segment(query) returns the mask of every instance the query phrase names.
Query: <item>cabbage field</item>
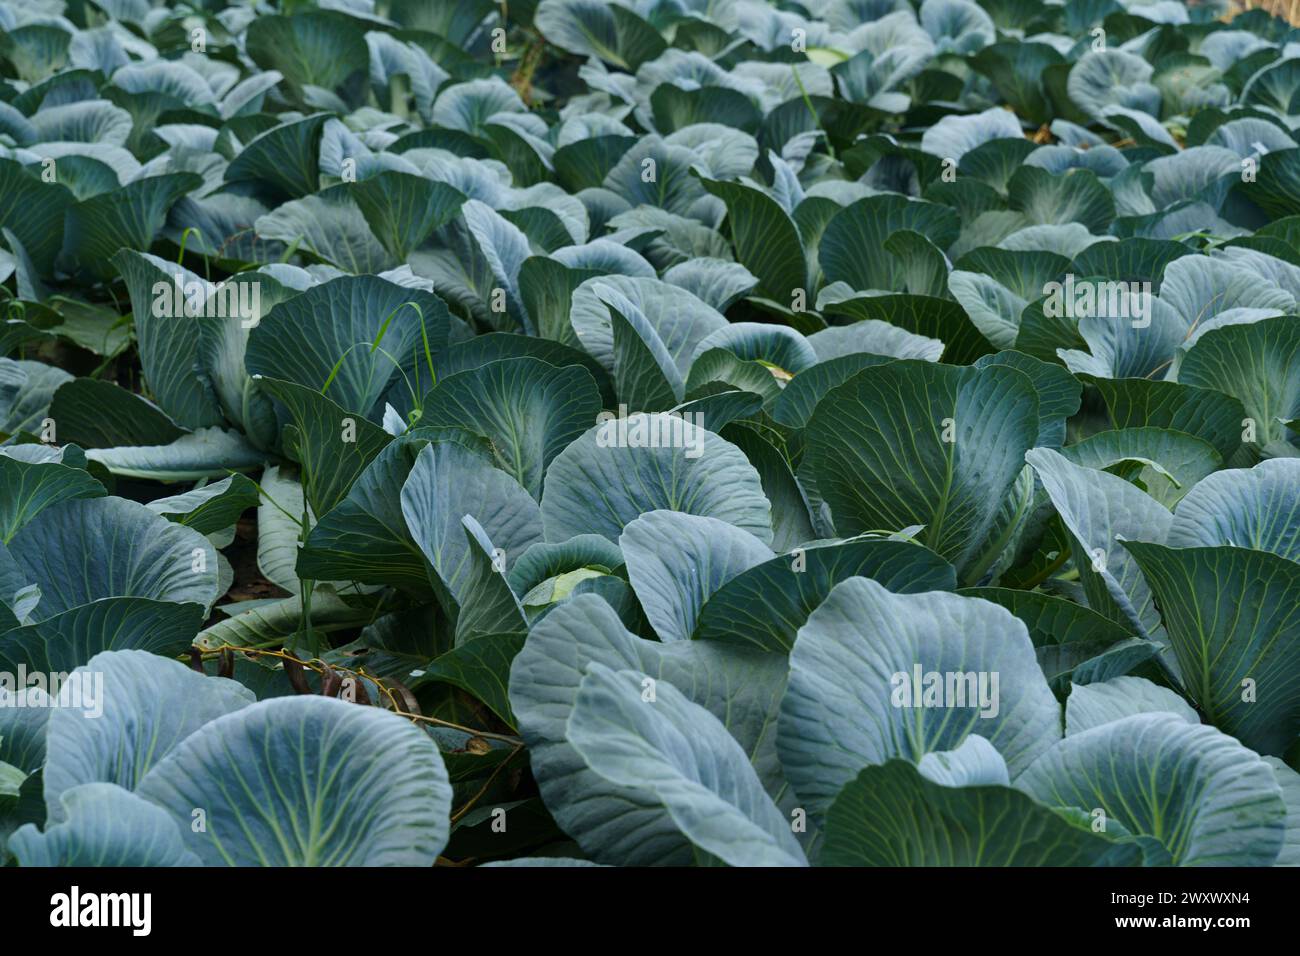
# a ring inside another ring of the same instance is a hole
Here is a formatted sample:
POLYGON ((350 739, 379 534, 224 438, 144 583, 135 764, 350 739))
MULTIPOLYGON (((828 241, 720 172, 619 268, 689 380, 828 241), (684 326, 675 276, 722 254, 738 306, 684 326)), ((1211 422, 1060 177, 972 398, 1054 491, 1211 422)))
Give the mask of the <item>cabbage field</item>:
POLYGON ((279 0, 0 0, 0 866, 1300 866, 1300 32, 1284 19, 1217 0, 279 0))

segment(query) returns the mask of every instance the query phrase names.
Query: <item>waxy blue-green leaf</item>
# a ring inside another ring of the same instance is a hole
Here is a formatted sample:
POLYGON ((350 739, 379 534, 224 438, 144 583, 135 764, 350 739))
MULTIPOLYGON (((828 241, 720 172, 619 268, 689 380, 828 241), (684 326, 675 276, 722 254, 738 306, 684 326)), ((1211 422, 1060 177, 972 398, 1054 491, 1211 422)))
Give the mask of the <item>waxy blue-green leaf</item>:
POLYGON ((278 70, 302 95, 304 87, 310 86, 335 91, 346 82, 362 79, 368 68, 369 55, 359 22, 339 11, 311 9, 289 15, 266 15, 255 17, 248 27, 245 38, 248 54, 261 68, 278 70))
POLYGON ((927 779, 906 760, 891 760, 883 765, 864 768, 836 797, 827 814, 825 842, 820 862, 828 866, 1140 866, 1144 854, 1137 843, 1118 841, 1092 831, 1085 822, 1068 819, 1009 786, 945 786, 927 779))
POLYGON ((62 248, 64 213, 76 200, 66 185, 42 181, 38 171, 29 171, 10 159, 0 159, 0 222, 17 236, 40 276, 47 276, 52 273, 55 260, 62 248))
POLYGON ((1288 458, 1265 460, 1251 469, 1232 469, 1211 475, 1197 484, 1178 504, 1166 543, 1179 548, 1222 545, 1271 552, 1300 563, 1300 461, 1288 458))
POLYGON ((233 681, 199 674, 180 663, 139 649, 101 652, 77 669, 60 690, 58 707, 53 710, 48 727, 44 771, 45 800, 52 822, 63 819, 63 794, 76 786, 94 782, 114 783, 131 791, 138 787, 146 774, 192 733, 219 717, 246 707, 256 699, 250 690, 233 681))
POLYGON ((410 252, 457 214, 466 197, 449 185, 399 171, 386 171, 355 183, 351 193, 374 234, 389 252, 399 261, 405 261, 410 252))
POLYGON ((460 427, 486 438, 491 444, 498 465, 537 498, 541 497, 543 477, 554 458, 594 423, 601 408, 600 394, 589 372, 578 366, 554 367, 537 358, 519 357, 492 362, 442 378, 424 400, 419 425, 460 427))
POLYGON ((670 865, 694 862, 695 852, 658 799, 636 789, 616 786, 595 774, 567 740, 567 728, 584 674, 593 661, 612 669, 633 669, 670 684, 721 721, 749 757, 768 794, 786 811, 795 807, 777 760, 774 743, 775 716, 787 671, 782 657, 695 641, 667 644, 639 639, 628 632, 608 604, 594 595, 583 594, 558 606, 532 629, 511 670, 510 698, 543 799, 559 825, 596 861, 620 865, 670 865))
MULTIPOLYGON (((213 384, 200 363, 201 322, 187 306, 206 297, 206 284, 200 284, 198 276, 160 258, 124 248, 112 256, 111 261, 126 283, 130 297, 142 369, 153 398, 175 424, 187 429, 219 425, 223 419, 213 384)), ((237 322, 236 316, 226 321, 237 322)))
POLYGON ((250 333, 245 362, 250 374, 285 380, 321 393, 349 411, 368 415, 406 366, 423 360, 424 337, 435 352, 445 347, 450 326, 446 305, 437 297, 417 289, 409 289, 374 276, 335 278, 276 305, 250 333))
POLYGON ((471 515, 495 548, 502 549, 505 571, 514 559, 542 537, 542 516, 536 503, 511 475, 494 467, 479 455, 453 442, 434 442, 420 450, 400 491, 400 511, 410 536, 451 596, 462 605, 470 598, 475 576, 471 543, 461 519, 471 515))
MULTIPOLYGON (((105 492, 103 485, 82 469, 60 462, 30 455, 30 446, 17 446, 11 449, 0 449, 0 542, 9 542, 20 528, 47 507, 69 499, 101 497, 105 492)), ((46 450, 41 446, 33 446, 40 451, 46 450)))
POLYGON ((68 500, 50 507, 22 527, 8 543, 8 550, 29 582, 39 585, 42 597, 33 615, 42 622, 64 611, 105 598, 134 597, 211 606, 218 596, 216 550, 203 535, 151 513, 146 507, 119 497, 68 500))
POLYGON ((1134 835, 1154 837, 1171 853, 1175 866, 1268 866, 1276 860, 1284 839, 1286 810, 1271 768, 1256 754, 1212 727, 1188 723, 1183 717, 1165 713, 1146 713, 1111 722, 1065 738, 1021 774, 1016 785, 1047 806, 1075 807, 1095 816, 1098 810, 1134 835))
POLYGON ((174 656, 186 653, 205 618, 205 607, 196 603, 179 603, 136 597, 109 597, 79 605, 39 621, 3 631, 0 635, 0 660, 14 671, 25 666, 29 672, 64 674, 85 664, 102 651, 133 649, 145 650, 164 656, 174 656))
POLYGON ((1002 608, 984 601, 942 593, 892 594, 870 578, 850 578, 836 585, 800 630, 790 655, 790 681, 782 703, 777 745, 786 774, 812 814, 824 814, 839 790, 863 768, 900 757, 916 761, 930 751, 955 749, 972 733, 985 737, 1000 751, 1014 777, 1061 737, 1060 708, 1039 669, 1024 625, 1002 608))
POLYGON ((349 411, 314 388, 269 377, 258 377, 255 381, 286 407, 290 424, 284 430, 283 442, 287 453, 300 464, 307 501, 315 515, 323 515, 342 501, 365 468, 393 438, 388 433, 359 414, 349 411))
POLYGON ((875 290, 889 292, 904 292, 904 262, 896 257, 879 255, 863 256, 862 250, 882 248, 886 239, 902 229, 918 233, 931 241, 943 252, 957 239, 959 224, 957 213, 946 206, 889 195, 880 195, 862 199, 845 208, 827 226, 819 245, 820 264, 828 282, 843 281, 856 291, 875 290))
POLYGON ((1148 586, 1130 554, 1119 542, 1166 540, 1173 518, 1168 509, 1146 493, 1118 476, 1075 464, 1051 449, 1037 448, 1026 455, 1070 533, 1074 558, 1090 606, 1104 616, 1133 630, 1139 637, 1151 637, 1158 629, 1161 623, 1148 586))
POLYGON ((864 537, 845 541, 812 543, 742 571, 713 592, 700 611, 692 638, 748 645, 785 653, 795 644, 797 632, 836 585, 849 577, 868 577, 901 594, 955 589, 956 579, 952 567, 927 548, 914 543, 864 537))
POLYGON ((1098 470, 1109 469, 1122 464, 1138 465, 1141 481, 1149 494, 1168 507, 1172 507, 1201 481, 1221 467, 1222 461, 1217 451, 1205 440, 1170 429, 1141 427, 1098 432, 1062 449, 1061 454, 1073 463, 1098 470))
POLYGON ((157 806, 113 783, 95 782, 72 787, 60 795, 61 821, 48 824, 42 833, 32 823, 22 827, 9 837, 8 849, 23 867, 153 867, 200 866, 199 858, 185 848, 176 822, 157 806))
POLYGON ((225 479, 184 493, 152 500, 146 507, 174 522, 206 534, 212 534, 230 529, 244 512, 257 504, 258 494, 255 484, 244 475, 233 475, 225 479))
POLYGON ((753 535, 765 544, 772 540, 771 507, 762 490, 758 474, 739 449, 718 436, 678 416, 641 414, 606 420, 578 438, 556 457, 547 473, 541 507, 547 541, 561 541, 579 534, 598 533, 614 542, 630 522, 645 512, 659 510, 677 511, 721 519, 753 535))
POLYGON ((987 600, 1006 608, 1025 623, 1041 669, 1055 692, 1065 694, 1071 682, 1081 684, 1119 676, 1155 656, 1161 649, 1161 645, 1133 637, 1132 631, 1080 604, 1038 591, 1027 591, 1001 587, 962 588, 958 593, 987 600))
POLYGON ((634 669, 615 671, 595 660, 586 667, 566 728, 567 741, 595 774, 619 787, 633 790, 662 805, 668 817, 705 859, 712 857, 734 866, 799 866, 807 863, 788 821, 764 790, 745 751, 718 718, 665 681, 657 681, 634 669))
POLYGON ((410 721, 381 710, 315 695, 265 700, 207 723, 154 766, 139 785, 137 793, 164 809, 180 828, 187 848, 206 865, 250 866, 431 866, 447 842, 452 793, 444 763, 432 738, 410 721), (208 810, 202 833, 189 825, 194 807, 208 810))
POLYGON ((177 200, 200 187, 202 181, 196 174, 182 172, 137 179, 117 189, 75 203, 68 207, 65 217, 63 255, 74 269, 87 271, 100 280, 110 279, 116 272, 111 258, 122 247, 147 252, 164 225, 168 211, 177 200))
POLYGON ((50 403, 50 416, 56 420, 59 442, 73 444, 89 449, 147 445, 174 440, 185 433, 152 402, 114 383, 90 378, 78 378, 61 386, 50 403))
MULTIPOLYGON (((390 584, 420 593, 429 592, 429 564, 405 522, 400 495, 422 445, 418 442, 400 439, 385 446, 361 474, 341 502, 314 521, 302 550, 298 551, 295 540, 301 533, 300 523, 289 528, 291 545, 297 553, 296 574, 307 580, 346 580, 372 584, 390 584)), ((272 507, 259 510, 259 543, 273 544, 267 534, 274 529, 261 527, 261 517, 272 507)), ((285 517, 302 521, 301 497, 297 497, 297 507, 285 517)))
POLYGON ((1197 339, 1182 361, 1178 374, 1179 383, 1217 390, 1240 400, 1248 418, 1253 421, 1254 440, 1242 439, 1263 449, 1275 442, 1292 445, 1284 423, 1300 415, 1300 323, 1293 317, 1281 316, 1243 325, 1230 325, 1210 330, 1197 339))
POLYGON ((628 577, 652 626, 663 642, 690 640, 701 610, 713 594, 739 574, 773 557, 773 551, 751 534, 716 518, 704 517, 673 511, 651 511, 626 524, 618 543, 627 563, 628 577))
POLYGON ((1140 713, 1172 713, 1192 724, 1201 724, 1200 717, 1196 710, 1174 691, 1140 677, 1120 676, 1104 681, 1072 686, 1066 704, 1066 736, 1071 735, 1140 713))
POLYGON ((759 293, 781 304, 790 304, 796 290, 802 290, 805 298, 811 294, 805 270, 804 250, 797 226, 774 199, 749 185, 702 179, 703 187, 726 203, 732 239, 739 262, 759 279, 759 293))
POLYGON ((1282 754, 1300 728, 1300 690, 1296 689, 1300 666, 1300 564, 1267 552, 1234 547, 1172 547, 1133 541, 1126 544, 1159 607, 1185 690, 1210 722, 1260 753, 1282 754))
POLYGON ((805 461, 822 499, 829 505, 837 533, 848 535, 877 530, 897 531, 918 523, 926 526, 917 539, 954 565, 962 582, 974 585, 1002 548, 991 539, 1000 506, 1023 467, 1025 453, 1035 445, 1038 432, 1038 403, 1030 379, 1010 367, 958 368, 917 361, 902 361, 866 368, 822 398, 807 426, 805 461))
POLYGON ((660 33, 628 7, 599 3, 592 0, 543 0, 537 5, 534 21, 537 29, 547 40, 570 53, 597 57, 615 66, 634 71, 643 63, 656 57, 665 50, 666 44, 660 33))

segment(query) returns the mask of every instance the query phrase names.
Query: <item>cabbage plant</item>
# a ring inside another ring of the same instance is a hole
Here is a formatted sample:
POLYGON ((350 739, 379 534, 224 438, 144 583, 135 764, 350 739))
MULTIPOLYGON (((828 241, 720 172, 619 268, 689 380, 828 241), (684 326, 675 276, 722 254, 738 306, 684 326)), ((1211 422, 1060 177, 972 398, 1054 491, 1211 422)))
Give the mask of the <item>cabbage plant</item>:
POLYGON ((1300 75, 1294 27, 1265 13, 1176 0, 712 0, 327 0, 302 2, 0 0, 0 866, 1300 866, 1300 75))

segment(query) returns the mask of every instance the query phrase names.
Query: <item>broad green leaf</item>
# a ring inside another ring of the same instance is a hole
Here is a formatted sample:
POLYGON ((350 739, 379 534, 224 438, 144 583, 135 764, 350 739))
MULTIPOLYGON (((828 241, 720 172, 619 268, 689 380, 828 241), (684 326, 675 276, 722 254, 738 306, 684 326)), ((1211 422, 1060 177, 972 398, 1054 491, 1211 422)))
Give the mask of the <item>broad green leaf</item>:
POLYGON ((850 578, 837 585, 801 628, 790 655, 790 681, 781 708, 777 747, 791 784, 813 814, 823 815, 840 789, 862 769, 900 756, 916 762, 928 752, 956 749, 971 733, 982 735, 998 749, 1014 777, 1061 736, 1060 710, 1038 666, 1024 625, 1000 607, 980 600, 935 592, 897 596, 869 578, 850 578))
POLYGON ((819 248, 820 263, 827 281, 844 281, 854 290, 904 291, 904 262, 894 257, 876 256, 864 257, 861 252, 866 249, 880 249, 889 236, 901 230, 911 230, 931 240, 942 252, 957 239, 959 224, 956 212, 945 206, 891 195, 880 195, 862 199, 847 207, 830 222, 822 236, 819 248))
POLYGON ((504 552, 504 569, 542 536, 542 519, 538 506, 517 481, 467 449, 450 441, 426 445, 418 454, 400 491, 400 510, 411 537, 453 599, 462 606, 471 598, 475 575, 471 544, 461 519, 471 515, 494 546, 504 552))
POLYGON ((304 251, 345 272, 361 277, 387 270, 400 264, 375 236, 357 204, 352 197, 350 184, 342 184, 284 203, 273 211, 255 219, 254 232, 258 240, 304 251))
POLYGON ((308 502, 315 514, 322 515, 341 502, 365 468, 392 439, 386 432, 360 415, 350 412, 315 389, 292 382, 258 376, 255 381, 286 406, 293 431, 291 436, 286 428, 286 449, 302 466, 302 481, 308 502))
POLYGON ((1272 552, 1293 561, 1300 561, 1300 460, 1286 458, 1263 461, 1249 469, 1232 469, 1211 475, 1196 485, 1179 503, 1166 542, 1172 547, 1182 548, 1223 545, 1272 552))
POLYGON ((968 363, 996 350, 993 345, 971 320, 957 301, 931 296, 908 294, 867 294, 845 297, 827 295, 833 290, 828 286, 819 298, 818 308, 825 312, 849 316, 853 321, 874 320, 888 323, 913 334, 939 340, 945 344, 943 358, 950 363, 968 363))
POLYGON ((249 56, 262 68, 278 70, 296 89, 311 86, 333 91, 366 71, 369 63, 369 53, 357 21, 337 11, 310 9, 289 15, 266 15, 255 17, 248 26, 245 40, 249 56))
POLYGON ((185 493, 152 500, 147 506, 153 512, 206 535, 226 530, 232 527, 244 512, 257 504, 258 492, 252 481, 242 475, 234 475, 221 481, 185 493))
POLYGON ((147 445, 179 439, 184 433, 167 415, 147 399, 111 382, 88 378, 79 378, 60 387, 50 405, 50 415, 57 423, 59 441, 91 449, 147 445))
POLYGON ((1244 411, 1241 402, 1222 392, 1181 383, 1132 379, 1090 379, 1089 384, 1097 389, 1103 398, 1112 428, 1158 427, 1191 434, 1210 442, 1226 462, 1242 443, 1244 411))
POLYGON ((168 482, 191 481, 219 478, 237 470, 247 470, 262 466, 267 458, 266 453, 254 447, 238 431, 213 427, 197 429, 163 445, 130 445, 88 450, 86 459, 101 465, 116 476, 168 482))
POLYGON ((1067 420, 1080 410, 1082 388, 1076 378, 1057 365, 1043 361, 1013 350, 1004 350, 992 355, 983 356, 973 363, 976 368, 984 368, 993 365, 1004 365, 1020 371, 1032 381, 1037 393, 1039 405, 1039 428, 1038 445, 1058 447, 1065 442, 1067 420))
MULTIPOLYGON (((625 315, 613 304, 604 302, 609 312, 613 336, 613 354, 615 387, 622 403, 628 407, 650 412, 668 410, 678 405, 686 395, 686 384, 662 340, 641 311, 633 309, 625 315)), ((598 296, 604 287, 595 286, 598 296)))
POLYGON ((374 276, 335 278, 276 305, 250 334, 245 361, 250 374, 284 380, 321 393, 347 410, 368 416, 394 381, 401 381, 402 371, 427 339, 430 348, 440 352, 447 340, 449 321, 446 306, 439 298, 419 290, 406 288, 374 276))
POLYGON ((548 541, 561 541, 579 534, 597 533, 615 542, 625 526, 644 512, 664 509, 720 519, 752 534, 765 544, 772 540, 771 509, 756 472, 739 449, 712 433, 679 417, 665 414, 611 418, 580 436, 555 458, 547 472, 541 512, 548 541))
POLYGON ((810 544, 742 571, 713 592, 700 611, 693 638, 757 646, 765 650, 788 652, 795 642, 797 632, 837 584, 850 577, 868 577, 901 594, 954 589, 956 582, 952 567, 928 549, 914 543, 867 538, 838 542, 810 544))
POLYGON ((769 438, 745 424, 736 423, 723 427, 723 437, 737 447, 757 470, 764 494, 772 505, 772 547, 774 551, 786 550, 816 537, 811 518, 808 498, 793 474, 786 456, 769 438))
POLYGON ((76 199, 64 184, 42 182, 38 173, 26 170, 18 162, 0 158, 0 222, 17 236, 40 276, 52 275, 55 260, 62 247, 64 214, 76 199))
POLYGON ((1106 681, 1072 686, 1066 704, 1066 735, 1070 736, 1110 722, 1143 713, 1171 713, 1193 724, 1200 724, 1200 717, 1194 708, 1175 692, 1139 677, 1121 676, 1106 681))
MULTIPOLYGON (((296 539, 301 532, 300 524, 287 525, 280 518, 302 519, 301 497, 297 495, 294 510, 287 516, 269 514, 276 506, 263 507, 259 512, 259 543, 266 534, 260 526, 263 513, 275 522, 270 530, 283 526, 287 536, 283 542, 268 542, 268 547, 292 547, 297 556, 295 574, 307 580, 354 581, 370 584, 390 584, 425 595, 429 590, 429 564, 405 522, 400 494, 421 448, 421 443, 400 439, 387 444, 366 467, 341 502, 313 523, 305 545, 297 552, 296 539)), ((285 571, 292 571, 295 565, 291 559, 285 571)))
POLYGON ((589 372, 578 366, 553 367, 539 358, 520 357, 491 362, 444 377, 424 399, 419 425, 462 427, 486 438, 491 444, 497 464, 536 498, 541 498, 544 473, 558 454, 593 425, 601 408, 600 394, 589 372))
POLYGON ((959 579, 973 585, 1002 550, 997 541, 990 542, 1000 506, 1023 467, 1025 452, 1034 446, 1038 429, 1038 403, 1029 379, 1015 369, 993 366, 980 370, 913 361, 902 361, 863 369, 820 401, 805 431, 805 460, 822 499, 829 505, 837 532, 846 535, 877 530, 896 531, 918 523, 926 526, 918 539, 956 567, 959 579))
POLYGON ((614 66, 635 71, 645 61, 652 60, 664 52, 666 45, 658 31, 629 8, 616 4, 611 5, 588 0, 543 0, 537 5, 534 21, 536 28, 549 42, 566 51, 584 56, 595 56, 614 66))
MULTIPOLYGON (((225 646, 240 647, 261 647, 290 643, 291 639, 302 632, 306 611, 300 594, 289 598, 259 602, 244 609, 230 608, 232 615, 209 626, 198 634, 193 642, 205 650, 214 650, 225 646)), ((372 623, 376 612, 370 607, 354 607, 341 598, 332 588, 318 584, 312 593, 310 620, 313 631, 319 635, 342 631, 351 631, 372 623)))
POLYGON ((59 692, 60 705, 52 711, 47 732, 47 753, 44 771, 45 798, 51 821, 62 821, 64 810, 62 795, 77 786, 97 782, 114 783, 128 790, 136 790, 148 772, 191 734, 218 717, 243 709, 255 701, 252 692, 234 681, 200 675, 178 662, 141 650, 121 650, 99 653, 75 671, 59 692))
POLYGON ((24 666, 31 672, 66 673, 85 664, 102 651, 139 649, 166 656, 185 654, 202 625, 205 612, 203 606, 195 603, 178 603, 135 597, 111 597, 94 600, 60 612, 42 620, 0 633, 0 658, 15 670, 24 666))
POLYGON ((1160 713, 1135 715, 1066 737, 1020 776, 1016 786, 1048 806, 1075 807, 1094 815, 1099 810, 1134 835, 1155 837, 1171 854, 1176 866, 1268 866, 1276 860, 1283 841, 1286 810, 1271 768, 1257 755, 1212 727, 1191 724, 1178 715, 1160 713))
POLYGON ((112 783, 88 783, 71 788, 60 795, 61 821, 48 825, 42 833, 31 823, 17 830, 9 839, 8 849, 23 867, 153 867, 200 866, 199 858, 185 848, 176 823, 160 808, 112 783))
POLYGON ((528 617, 518 597, 511 588, 505 572, 504 549, 499 549, 473 516, 465 515, 460 523, 468 545, 466 556, 467 570, 460 580, 458 601, 460 606, 456 621, 455 640, 458 645, 495 634, 524 634, 528 628, 528 617))
POLYGON ((136 597, 180 603, 194 602, 208 609, 218 596, 216 552, 210 542, 196 531, 172 523, 136 503, 119 497, 69 500, 50 507, 22 527, 7 548, 28 581, 39 585, 42 596, 34 618, 43 622, 64 611, 105 598, 136 597))
POLYGON ((785 661, 779 656, 694 641, 668 644, 643 640, 627 632, 607 602, 586 593, 558 606, 532 629, 511 670, 510 698, 542 796, 557 823, 596 861, 622 865, 679 865, 695 861, 695 852, 658 799, 638 789, 615 786, 593 772, 567 740, 567 727, 583 677, 592 661, 614 670, 632 669, 669 684, 721 721, 750 759, 767 792, 785 811, 793 808, 775 753, 773 732, 776 709, 786 679, 785 661))
POLYGON ((1294 688, 1300 664, 1300 564, 1270 553, 1234 547, 1201 547, 1173 548, 1133 541, 1125 544, 1142 572, 1160 610, 1184 686, 1208 721, 1261 753, 1281 754, 1300 730, 1300 693, 1294 688))
POLYGON ((513 660, 523 646, 525 638, 522 633, 480 636, 448 651, 426 665, 419 683, 429 681, 453 685, 472 695, 485 704, 500 718, 513 728, 517 723, 511 708, 508 693, 510 668, 513 660))
POLYGON ((985 587, 961 589, 958 593, 987 600, 1004 607, 1025 623, 1041 669, 1055 692, 1068 692, 1070 683, 1083 684, 1093 680, 1105 680, 1121 675, 1157 654, 1162 649, 1160 644, 1135 638, 1132 631, 1082 605, 1037 591, 985 587))
POLYGON ((629 579, 649 620, 662 642, 690 640, 702 608, 712 595, 739 574, 773 557, 772 551, 751 534, 718 519, 671 511, 650 511, 625 525, 618 544, 626 560, 629 579))
POLYGON ((594 773, 618 787, 632 789, 661 804, 670 820, 700 852, 734 866, 799 866, 807 863, 788 821, 765 792, 745 752, 717 717, 666 682, 658 682, 636 670, 614 671, 595 660, 586 667, 565 732, 571 746, 594 773), (644 698, 652 689, 652 701, 644 698))
POLYGON ((1131 629, 1140 637, 1150 637, 1159 627, 1159 617, 1153 605, 1151 592, 1133 559, 1120 542, 1166 540, 1173 517, 1163 505, 1122 478, 1072 463, 1058 452, 1039 447, 1026 455, 1071 535, 1074 560, 1090 606, 1104 616, 1131 629))
POLYGON ((1075 464, 1099 470, 1109 469, 1124 463, 1134 463, 1140 466, 1140 477, 1149 494, 1168 507, 1172 507, 1198 483, 1222 466, 1222 461, 1212 445, 1200 438, 1170 429, 1140 427, 1098 432, 1061 450, 1062 455, 1075 464))
POLYGON ((950 787, 931 782, 906 761, 893 759, 883 765, 867 767, 846 785, 831 805, 827 815, 825 842, 820 862, 828 866, 1139 866, 1143 854, 1137 843, 1117 841, 1090 831, 1086 823, 1075 821, 1040 804, 1019 791, 1006 786, 950 787))
POLYGON ((206 286, 194 274, 154 256, 124 248, 110 259, 125 281, 130 295, 142 369, 153 398, 175 424, 187 429, 221 425, 224 419, 211 381, 200 365, 199 354, 201 330, 200 321, 187 306, 206 293, 206 286))
POLYGON ((1242 325, 1230 325, 1210 330, 1197 339, 1182 361, 1178 375, 1179 383, 1217 390, 1240 400, 1253 426, 1254 437, 1252 443, 1262 448, 1274 442, 1291 443, 1283 422, 1300 416, 1300 324, 1292 317, 1276 317, 1242 325))
POLYGON ((356 183, 352 189, 352 195, 374 234, 395 259, 402 261, 434 231, 447 223, 458 213, 465 197, 449 185, 399 171, 386 171, 356 183))
POLYGON ((112 257, 122 247, 147 252, 163 226, 169 209, 178 199, 202 186, 201 178, 191 173, 171 173, 134 180, 119 188, 75 203, 68 207, 65 218, 63 255, 79 269, 84 269, 100 280, 111 279, 116 271, 112 257))
POLYGON ((685 290, 653 278, 611 276, 590 279, 574 290, 570 320, 580 346, 611 373, 615 372, 614 339, 610 307, 616 308, 625 318, 639 312, 658 337, 683 379, 689 371, 698 346, 709 334, 727 328, 727 321, 722 315, 685 290))
POLYGON ((804 251, 797 227, 777 202, 757 189, 741 183, 729 183, 703 179, 703 187, 726 203, 731 235, 739 261, 759 279, 759 290, 762 295, 784 304, 790 304, 795 290, 802 289, 805 297, 811 294, 805 273, 804 251))
POLYGON ((100 497, 105 493, 103 486, 85 471, 54 460, 36 460, 23 454, 23 445, 12 449, 0 449, 0 542, 9 542, 21 527, 46 508, 65 500, 100 497))
POLYGON ((208 723, 155 765, 138 787, 139 794, 166 810, 180 828, 187 848, 206 865, 248 866, 431 866, 447 841, 452 794, 445 767, 434 741, 413 723, 382 710, 315 696, 268 699, 208 723), (207 808, 207 830, 196 833, 189 824, 195 807, 207 808))

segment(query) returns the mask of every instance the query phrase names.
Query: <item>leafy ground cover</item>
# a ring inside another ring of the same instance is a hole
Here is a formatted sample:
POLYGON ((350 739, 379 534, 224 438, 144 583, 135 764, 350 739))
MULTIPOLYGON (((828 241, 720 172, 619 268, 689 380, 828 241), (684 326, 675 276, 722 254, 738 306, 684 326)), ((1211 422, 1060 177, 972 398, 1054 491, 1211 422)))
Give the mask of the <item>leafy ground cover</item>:
POLYGON ((1297 865, 1300 848, 1300 35, 1268 12, 1173 0, 787 0, 539 0, 335 0, 323 3, 0 0, 0 859, 11 865, 1297 865))

